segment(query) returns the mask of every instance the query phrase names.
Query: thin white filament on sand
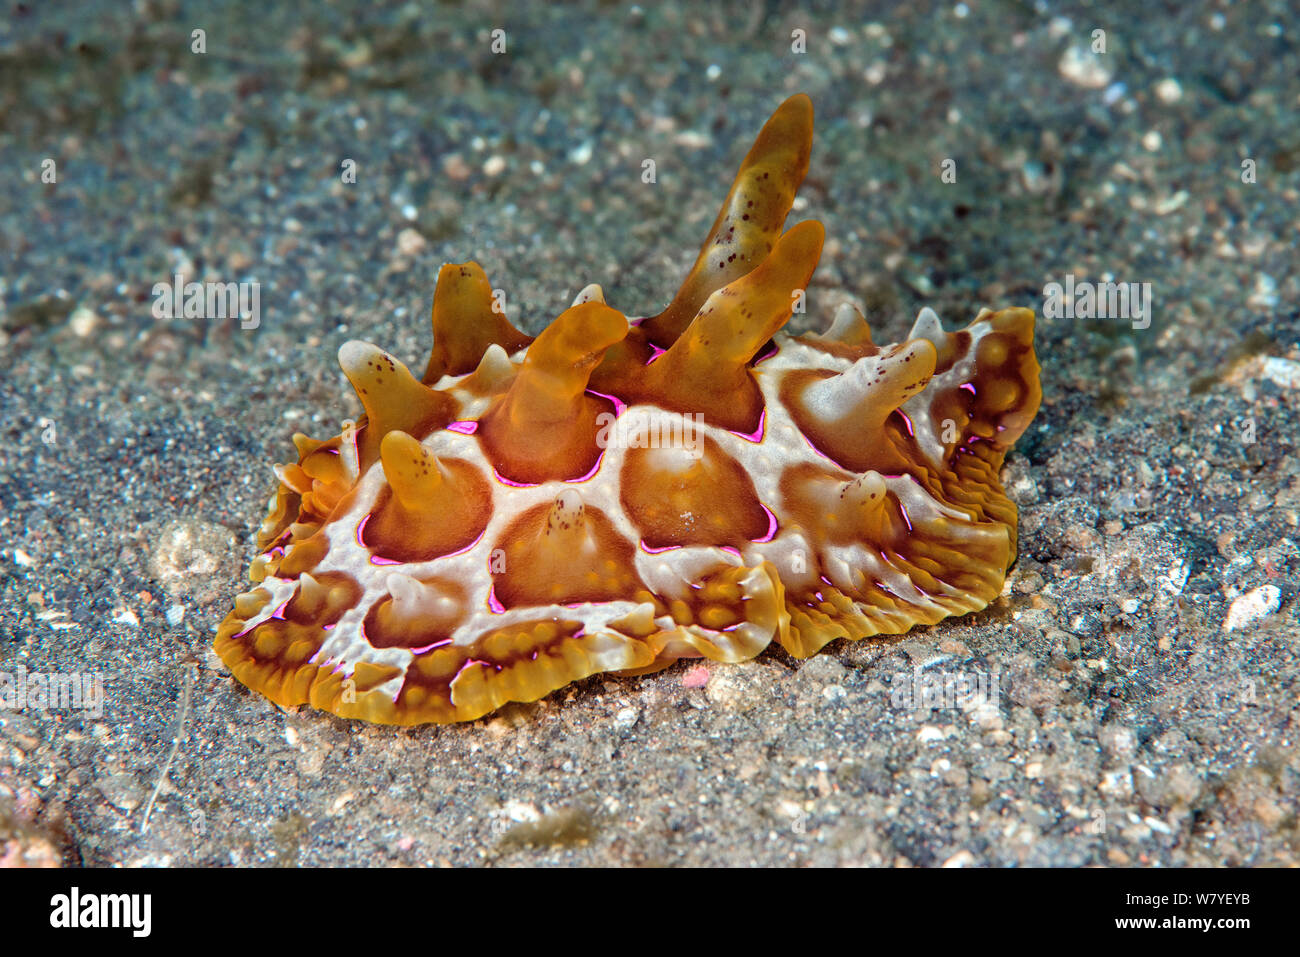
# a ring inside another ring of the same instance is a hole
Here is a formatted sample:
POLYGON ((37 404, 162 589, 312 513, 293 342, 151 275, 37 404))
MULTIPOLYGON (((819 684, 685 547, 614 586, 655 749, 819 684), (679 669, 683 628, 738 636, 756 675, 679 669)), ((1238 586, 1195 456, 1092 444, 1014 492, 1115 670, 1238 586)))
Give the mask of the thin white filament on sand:
POLYGON ((179 748, 180 743, 183 738, 190 708, 191 696, 196 664, 191 663, 184 668, 185 674, 176 729, 169 752, 149 797, 143 817, 141 833, 148 834, 150 817, 156 800, 179 748))

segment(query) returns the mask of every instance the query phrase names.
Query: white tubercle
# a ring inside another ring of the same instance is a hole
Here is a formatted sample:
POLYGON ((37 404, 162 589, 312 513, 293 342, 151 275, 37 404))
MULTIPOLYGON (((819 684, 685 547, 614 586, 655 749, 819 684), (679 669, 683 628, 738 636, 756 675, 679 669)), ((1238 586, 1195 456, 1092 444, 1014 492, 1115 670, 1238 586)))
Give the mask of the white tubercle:
POLYGON ((575 306, 590 302, 594 302, 605 303, 605 299, 601 285, 592 283, 584 287, 577 295, 573 301, 572 305, 575 306))
POLYGON ((923 338, 928 340, 938 349, 946 342, 946 335, 941 322, 934 310, 929 307, 924 307, 920 311, 908 336, 909 339, 923 338))

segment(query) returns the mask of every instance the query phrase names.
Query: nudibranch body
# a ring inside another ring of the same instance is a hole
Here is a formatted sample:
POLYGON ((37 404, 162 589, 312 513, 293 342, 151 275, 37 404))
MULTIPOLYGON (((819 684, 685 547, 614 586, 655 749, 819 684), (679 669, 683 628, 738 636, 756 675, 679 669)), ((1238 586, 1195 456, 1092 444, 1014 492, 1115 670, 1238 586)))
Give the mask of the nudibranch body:
POLYGON ((471 720, 512 701, 529 701, 597 672, 650 672, 685 656, 735 663, 756 656, 774 640, 800 658, 836 639, 889 635, 983 608, 998 594, 1015 553, 1016 511, 998 482, 1004 454, 1030 423, 1041 398, 1029 310, 982 311, 966 329, 948 333, 926 308, 903 343, 877 347, 860 312, 843 306, 823 335, 781 332, 802 297, 822 251, 823 229, 816 221, 782 229, 809 162, 812 103, 797 95, 776 110, 747 156, 693 268, 666 310, 632 323, 592 285, 535 339, 517 330, 496 307, 485 272, 475 263, 443 266, 433 295, 433 353, 421 378, 372 344, 347 342, 338 358, 365 411, 324 442, 296 434, 297 462, 276 468, 279 482, 250 572, 255 587, 237 598, 216 639, 216 650, 238 679, 285 707, 306 703, 345 717, 398 724, 471 720))

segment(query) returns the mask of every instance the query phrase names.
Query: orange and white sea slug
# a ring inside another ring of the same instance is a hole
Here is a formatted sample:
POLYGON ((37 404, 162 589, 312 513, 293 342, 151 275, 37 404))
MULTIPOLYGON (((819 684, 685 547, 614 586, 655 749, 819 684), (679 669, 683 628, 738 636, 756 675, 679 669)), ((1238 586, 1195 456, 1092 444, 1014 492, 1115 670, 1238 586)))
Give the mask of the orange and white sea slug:
POLYGON ((275 468, 280 481, 249 573, 256 587, 238 596, 216 639, 216 650, 238 679, 284 707, 307 703, 341 716, 397 724, 471 720, 512 701, 530 701, 597 672, 650 672, 685 656, 735 663, 759 655, 774 639, 797 658, 811 655, 834 639, 887 635, 983 608, 997 595, 1016 552, 1016 511, 998 481, 1004 454, 1030 423, 1041 400, 1030 310, 983 311, 962 331, 947 332, 926 308, 903 343, 877 347, 860 312, 845 305, 822 335, 782 333, 820 258, 824 229, 815 221, 782 228, 809 163, 813 106, 802 94, 784 102, 759 133, 684 284, 663 313, 631 323, 591 285, 535 339, 517 330, 495 306, 491 286, 477 263, 443 266, 433 295, 433 353, 421 377, 374 345, 351 340, 338 357, 365 414, 323 442, 296 435, 297 462, 275 468))

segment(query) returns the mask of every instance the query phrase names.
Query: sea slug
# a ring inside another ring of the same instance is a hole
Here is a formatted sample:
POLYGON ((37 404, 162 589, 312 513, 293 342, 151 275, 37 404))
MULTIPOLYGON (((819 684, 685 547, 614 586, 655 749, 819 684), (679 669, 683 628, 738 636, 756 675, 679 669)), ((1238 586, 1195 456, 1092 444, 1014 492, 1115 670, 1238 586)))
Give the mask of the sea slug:
POLYGON ((688 656, 733 663, 757 656, 774 640, 797 658, 812 655, 833 639, 889 635, 983 608, 998 595, 1016 552, 1016 510, 998 481, 1004 454, 1030 423, 1042 399, 1029 309, 984 310, 962 331, 946 332, 934 312, 924 308, 904 342, 876 346, 861 312, 843 305, 822 334, 789 335, 781 330, 801 302, 822 250, 824 228, 814 220, 782 229, 810 160, 812 102, 800 94, 780 105, 750 149, 691 271, 666 310, 631 323, 593 284, 535 338, 516 330, 497 306, 486 274, 475 262, 443 266, 433 295, 433 352, 421 376, 368 342, 345 342, 338 359, 365 412, 325 441, 295 434, 296 460, 282 466, 245 591, 219 629, 215 649, 237 679, 285 707, 305 703, 347 718, 397 724, 473 720, 511 701, 530 701, 597 672, 649 672, 688 656))

